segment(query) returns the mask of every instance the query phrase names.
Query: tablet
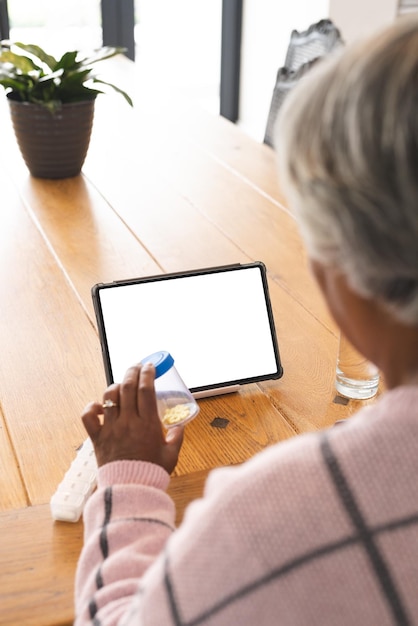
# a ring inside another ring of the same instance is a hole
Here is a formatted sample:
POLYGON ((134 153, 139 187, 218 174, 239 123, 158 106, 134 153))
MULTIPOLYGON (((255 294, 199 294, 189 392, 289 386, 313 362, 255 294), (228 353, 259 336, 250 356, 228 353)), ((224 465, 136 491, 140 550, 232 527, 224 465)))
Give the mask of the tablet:
POLYGON ((107 383, 121 382, 127 369, 148 355, 161 350, 168 351, 173 356, 177 370, 192 393, 197 397, 235 390, 241 385, 263 380, 280 378, 283 374, 269 294, 265 266, 261 261, 249 264, 222 266, 93 285, 92 294, 102 351, 107 383))

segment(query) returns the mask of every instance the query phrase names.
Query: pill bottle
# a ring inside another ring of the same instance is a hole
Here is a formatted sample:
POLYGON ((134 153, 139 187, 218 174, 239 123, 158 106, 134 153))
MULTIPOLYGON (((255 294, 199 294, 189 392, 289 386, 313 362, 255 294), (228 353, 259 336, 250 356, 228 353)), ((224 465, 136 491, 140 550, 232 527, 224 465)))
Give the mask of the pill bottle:
POLYGON ((155 387, 159 417, 166 428, 173 427, 187 422, 194 418, 199 411, 199 406, 175 368, 174 360, 170 353, 166 351, 159 351, 148 356, 141 360, 141 364, 152 363, 155 367, 155 387))

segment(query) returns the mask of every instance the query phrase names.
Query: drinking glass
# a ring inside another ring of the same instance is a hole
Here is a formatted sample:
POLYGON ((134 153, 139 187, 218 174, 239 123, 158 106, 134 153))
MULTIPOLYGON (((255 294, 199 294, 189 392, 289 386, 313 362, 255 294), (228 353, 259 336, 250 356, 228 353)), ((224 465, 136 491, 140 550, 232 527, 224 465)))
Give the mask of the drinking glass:
POLYGON ((380 378, 378 368, 357 351, 342 333, 340 335, 337 361, 335 386, 338 393, 343 396, 349 398, 362 400, 372 398, 377 392, 380 378))

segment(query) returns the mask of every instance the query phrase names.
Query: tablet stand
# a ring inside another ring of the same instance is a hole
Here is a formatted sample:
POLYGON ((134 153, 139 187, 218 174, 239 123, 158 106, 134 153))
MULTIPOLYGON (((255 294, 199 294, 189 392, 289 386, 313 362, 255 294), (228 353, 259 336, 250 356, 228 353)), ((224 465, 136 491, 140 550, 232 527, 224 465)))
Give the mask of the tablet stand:
POLYGON ((204 398, 205 397, 216 396, 239 391, 240 385, 236 384, 238 385, 234 385, 223 387, 205 390, 192 393, 193 397, 196 399, 204 398))

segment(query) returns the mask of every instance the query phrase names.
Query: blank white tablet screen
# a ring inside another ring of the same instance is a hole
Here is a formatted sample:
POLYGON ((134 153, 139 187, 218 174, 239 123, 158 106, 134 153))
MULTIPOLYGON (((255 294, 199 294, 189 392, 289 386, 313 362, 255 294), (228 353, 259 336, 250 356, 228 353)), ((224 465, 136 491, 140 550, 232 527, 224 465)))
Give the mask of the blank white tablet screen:
POLYGON ((172 354, 178 371, 189 388, 194 389, 261 376, 276 375, 278 367, 271 330, 260 268, 256 266, 239 269, 116 286, 99 289, 100 301, 106 335, 107 345, 114 381, 120 383, 128 367, 154 352, 164 349, 172 354))

